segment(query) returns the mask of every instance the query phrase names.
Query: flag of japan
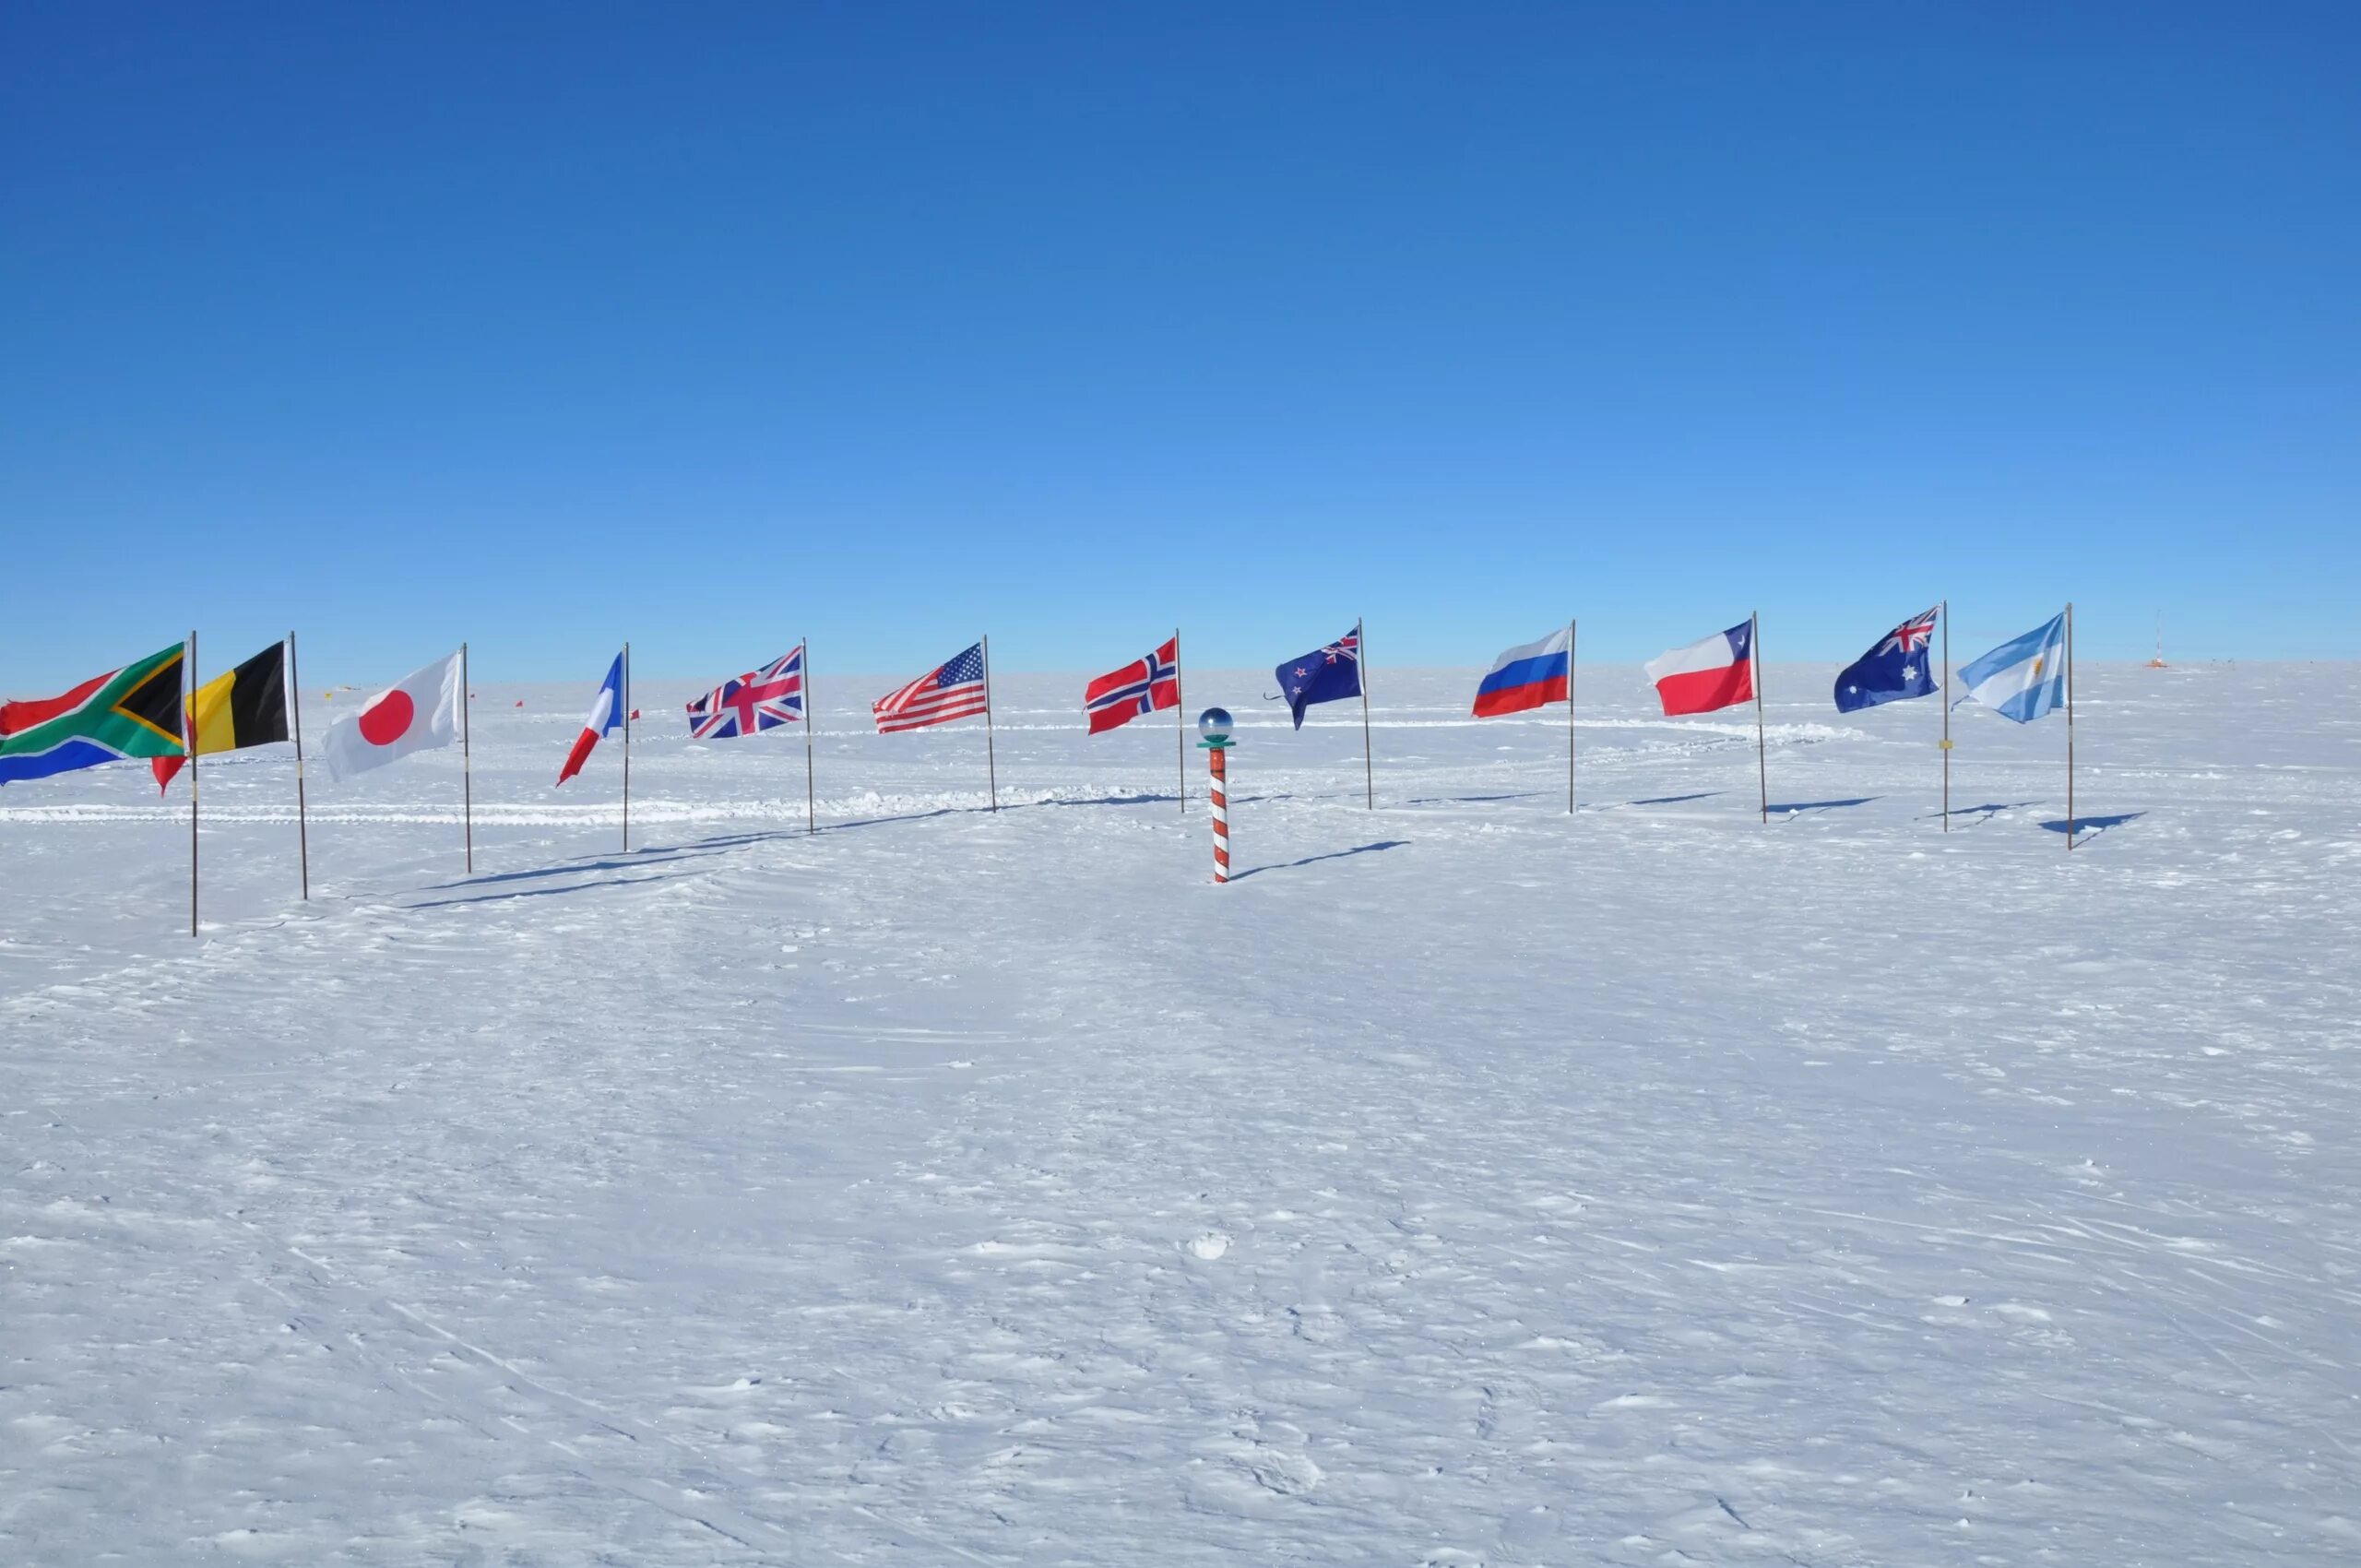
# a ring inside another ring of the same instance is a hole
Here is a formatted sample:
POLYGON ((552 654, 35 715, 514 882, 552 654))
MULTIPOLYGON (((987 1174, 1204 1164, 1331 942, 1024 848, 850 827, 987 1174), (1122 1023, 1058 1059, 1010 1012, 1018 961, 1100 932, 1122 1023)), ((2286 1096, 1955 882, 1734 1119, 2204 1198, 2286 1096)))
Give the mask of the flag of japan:
POLYGON ((370 698, 358 713, 338 720, 326 732, 320 750, 331 778, 340 781, 420 750, 448 745, 459 738, 462 721, 462 656, 456 652, 370 698))

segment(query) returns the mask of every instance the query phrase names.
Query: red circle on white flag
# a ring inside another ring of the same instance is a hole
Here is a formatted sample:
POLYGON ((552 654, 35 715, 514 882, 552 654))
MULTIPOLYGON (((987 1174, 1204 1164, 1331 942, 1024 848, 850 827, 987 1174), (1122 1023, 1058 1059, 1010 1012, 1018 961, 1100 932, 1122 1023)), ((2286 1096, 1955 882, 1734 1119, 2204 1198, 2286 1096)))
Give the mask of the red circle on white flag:
POLYGON ((362 711, 358 719, 358 727, 363 739, 374 745, 384 746, 394 742, 409 731, 415 715, 414 704, 407 693, 396 688, 384 694, 362 711))

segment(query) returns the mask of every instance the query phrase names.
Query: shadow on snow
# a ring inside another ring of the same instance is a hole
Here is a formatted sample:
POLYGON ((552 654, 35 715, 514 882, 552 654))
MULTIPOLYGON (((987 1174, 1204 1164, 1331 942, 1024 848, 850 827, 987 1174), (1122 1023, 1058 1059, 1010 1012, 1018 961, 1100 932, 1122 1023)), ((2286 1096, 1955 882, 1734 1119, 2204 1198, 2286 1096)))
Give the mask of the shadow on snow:
POLYGON ((422 909, 570 894, 602 887, 641 885, 675 880, 680 873, 637 877, 611 877, 561 886, 546 886, 434 900, 428 900, 398 906, 406 909, 422 909))
POLYGON ((1483 803, 1537 797, 1544 792, 1537 790, 1498 793, 1411 798, 1406 804, 1452 803, 1483 803))
POLYGON ((1306 857, 1294 861, 1256 867, 1238 873, 1229 880, 1236 882, 1272 870, 1292 869, 1323 861, 1347 858, 1406 846, 1409 840, 1382 840, 1342 850, 1306 857))
MULTIPOLYGON (((1952 808, 1949 814, 1954 819, 1965 816, 1987 822, 1999 813, 2022 809, 2040 802, 2031 800, 2015 802, 1999 802, 1952 808)), ((1937 820, 1943 814, 1939 811, 1927 814, 1919 820, 1937 820)))
MULTIPOLYGON (((2147 814, 2144 811, 2113 814, 2080 815, 2071 820, 2070 827, 2077 837, 2098 833, 2138 819, 2147 814)), ((2062 834, 2070 831, 2070 823, 2063 818, 2038 824, 2044 829, 2062 834)))
MULTIPOLYGON (((994 808, 988 806, 944 806, 919 812, 819 823, 815 829, 776 828, 710 837, 688 841, 681 848, 708 850, 786 839, 803 839, 848 830, 931 820, 955 815, 991 815, 994 808)), ((1014 802, 997 808, 1002 814, 1030 809, 1058 807, 1177 804, 1180 797, 1173 794, 1144 793, 1014 802)))
POLYGON ((622 871, 677 860, 700 858, 700 854, 682 848, 670 847, 629 853, 629 859, 611 859, 585 862, 578 861, 544 868, 469 877, 434 885, 423 890, 436 891, 485 885, 577 873, 622 871))
POLYGON ((1813 802, 1782 803, 1776 802, 1770 803, 1767 808, 1769 814, 1797 814, 1809 811, 1821 811, 1855 807, 1870 802, 1880 797, 1860 797, 1813 802))

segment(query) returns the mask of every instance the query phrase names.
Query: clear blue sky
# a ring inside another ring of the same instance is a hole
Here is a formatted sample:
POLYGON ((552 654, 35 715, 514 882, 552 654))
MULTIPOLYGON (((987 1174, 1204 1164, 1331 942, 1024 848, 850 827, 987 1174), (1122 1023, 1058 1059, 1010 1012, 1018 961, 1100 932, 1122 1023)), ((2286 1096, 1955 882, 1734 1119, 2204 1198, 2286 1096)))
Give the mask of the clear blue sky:
POLYGON ((2355 658, 2361 548, 2361 6, 1582 3, 1532 5, 13 5, 0 32, 0 690, 51 689, 201 627, 217 666, 294 624, 322 678, 396 676, 467 636, 482 679, 595 679, 623 636, 650 675, 726 675, 811 636, 826 668, 914 672, 988 630, 1006 669, 1108 668, 1180 622, 1198 665, 1269 665, 1368 617, 1376 663, 1477 663, 1579 612, 1586 659, 1639 659, 1762 609, 1769 659, 1849 658, 1899 617, 1949 595, 1964 657, 2078 600, 2086 653, 2143 656, 2157 609, 2179 656, 2355 658))

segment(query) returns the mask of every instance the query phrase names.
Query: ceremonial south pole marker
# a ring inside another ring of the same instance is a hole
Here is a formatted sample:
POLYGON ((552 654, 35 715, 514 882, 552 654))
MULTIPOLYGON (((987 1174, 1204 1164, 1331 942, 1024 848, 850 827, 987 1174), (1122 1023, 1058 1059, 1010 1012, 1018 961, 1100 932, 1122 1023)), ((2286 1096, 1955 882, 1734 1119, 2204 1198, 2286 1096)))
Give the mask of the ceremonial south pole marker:
POLYGON ((1211 799, 1215 852, 1215 883, 1225 884, 1230 879, 1230 856, 1227 802, 1227 782, 1226 754, 1230 745, 1234 721, 1228 711, 1216 706, 1202 712, 1197 724, 1201 733, 1200 747, 1208 750, 1211 777, 1211 799))

